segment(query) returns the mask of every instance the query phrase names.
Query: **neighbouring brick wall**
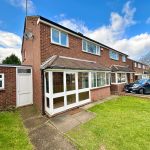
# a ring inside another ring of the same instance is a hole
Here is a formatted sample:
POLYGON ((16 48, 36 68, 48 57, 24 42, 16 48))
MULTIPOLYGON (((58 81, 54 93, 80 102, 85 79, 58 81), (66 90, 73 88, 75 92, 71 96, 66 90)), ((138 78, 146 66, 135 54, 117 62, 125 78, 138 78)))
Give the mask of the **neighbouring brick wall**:
POLYGON ((111 95, 110 90, 110 86, 108 86, 106 87, 93 89, 89 90, 91 91, 91 97, 92 101, 96 101, 102 99, 103 99, 111 95))
POLYGON ((111 84, 111 93, 114 94, 119 94, 123 92, 124 90, 125 83, 121 83, 123 84, 111 84))
POLYGON ((4 73, 5 86, 3 90, 0 90, 0 109, 6 109, 8 107, 13 107, 11 106, 15 107, 16 105, 16 68, 4 67, 0 67, 0 73, 4 73))

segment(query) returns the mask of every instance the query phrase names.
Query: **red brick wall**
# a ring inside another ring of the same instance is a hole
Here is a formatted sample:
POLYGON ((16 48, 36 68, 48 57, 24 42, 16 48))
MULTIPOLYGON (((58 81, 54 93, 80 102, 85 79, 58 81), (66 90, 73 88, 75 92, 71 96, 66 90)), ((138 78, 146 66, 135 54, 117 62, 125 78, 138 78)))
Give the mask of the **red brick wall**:
POLYGON ((42 107, 42 85, 41 72, 40 67, 41 63, 40 48, 40 25, 37 25, 37 17, 28 17, 28 20, 26 24, 26 29, 27 31, 31 31, 33 33, 34 37, 32 40, 25 40, 24 38, 23 43, 22 49, 23 63, 21 64, 26 65, 31 65, 33 68, 33 99, 34 103, 40 111, 42 107))
POLYGON ((101 56, 93 55, 82 51, 82 39, 78 37, 72 36, 74 35, 69 34, 69 47, 65 47, 61 46, 51 43, 50 35, 51 35, 50 31, 51 27, 42 23, 41 22, 40 28, 41 26, 40 31, 41 35, 40 39, 41 43, 41 62, 43 62, 50 57, 54 55, 60 55, 64 56, 77 58, 89 60, 95 61, 104 66, 110 67, 112 65, 120 65, 124 66, 129 65, 123 62, 122 61, 122 56, 120 53, 119 57, 119 61, 113 60, 109 58, 109 49, 104 48, 103 52, 102 50, 101 52, 101 56))
POLYGON ((5 85, 4 89, 5 88, 4 90, 0 90, 0 109, 4 109, 8 107, 15 106, 16 106, 16 68, 4 67, 0 67, 0 73, 4 73, 4 78, 5 82, 3 83, 5 83, 4 87, 5 85))
POLYGON ((110 96, 111 92, 110 94, 110 86, 107 87, 94 89, 91 90, 91 97, 92 101, 96 101, 107 97, 110 96))
POLYGON ((114 94, 119 94, 124 91, 124 88, 125 84, 123 83, 121 84, 112 84, 111 87, 111 93, 114 94))

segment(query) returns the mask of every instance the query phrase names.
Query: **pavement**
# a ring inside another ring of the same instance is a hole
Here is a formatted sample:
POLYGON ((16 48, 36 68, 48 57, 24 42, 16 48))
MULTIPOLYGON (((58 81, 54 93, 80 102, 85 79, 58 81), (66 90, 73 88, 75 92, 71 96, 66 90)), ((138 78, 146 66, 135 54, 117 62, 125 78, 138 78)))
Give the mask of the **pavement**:
POLYGON ((36 109, 32 106, 29 106, 21 108, 20 107, 19 111, 23 120, 24 126, 27 128, 29 137, 31 142, 33 145, 35 150, 75 150, 76 148, 62 133, 51 124, 49 118, 48 118, 45 116, 40 115, 40 113, 36 111, 36 109))

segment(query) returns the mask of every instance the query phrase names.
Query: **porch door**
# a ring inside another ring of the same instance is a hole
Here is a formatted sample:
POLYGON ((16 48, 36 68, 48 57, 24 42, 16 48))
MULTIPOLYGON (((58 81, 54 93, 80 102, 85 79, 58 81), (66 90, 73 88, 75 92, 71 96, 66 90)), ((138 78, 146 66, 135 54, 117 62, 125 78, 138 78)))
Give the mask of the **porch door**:
POLYGON ((75 106, 75 105, 77 101, 78 94, 77 91, 77 82, 76 73, 74 72, 65 72, 65 86, 66 100, 66 107, 70 107, 75 106))

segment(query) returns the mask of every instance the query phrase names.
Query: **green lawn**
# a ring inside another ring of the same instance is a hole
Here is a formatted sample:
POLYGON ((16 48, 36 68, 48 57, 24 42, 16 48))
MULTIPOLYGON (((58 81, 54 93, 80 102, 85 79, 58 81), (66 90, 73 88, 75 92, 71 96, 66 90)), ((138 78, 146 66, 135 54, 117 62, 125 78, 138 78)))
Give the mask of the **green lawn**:
POLYGON ((150 150, 150 100, 146 100, 139 98, 131 97, 127 97, 123 96, 118 98, 93 107, 88 110, 95 113, 96 113, 96 117, 88 122, 68 132, 68 135, 74 140, 77 145, 79 149, 86 150, 150 150))
POLYGON ((32 146, 27 135, 27 132, 23 126, 23 124, 20 116, 18 112, 16 111, 12 112, 0 112, 0 150, 30 150, 34 148, 32 146))

